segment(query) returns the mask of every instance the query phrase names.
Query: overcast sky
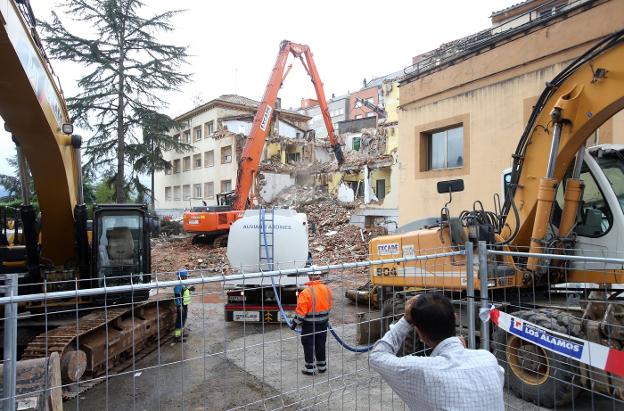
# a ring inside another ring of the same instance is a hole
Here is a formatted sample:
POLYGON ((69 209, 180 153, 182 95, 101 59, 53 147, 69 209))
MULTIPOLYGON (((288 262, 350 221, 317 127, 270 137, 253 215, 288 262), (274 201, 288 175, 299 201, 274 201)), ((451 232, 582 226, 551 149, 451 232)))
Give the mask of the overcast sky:
MULTIPOLYGON (((174 7, 187 10, 172 20, 176 30, 163 36, 164 41, 188 46, 191 57, 185 70, 193 74, 192 81, 179 92, 168 95, 169 107, 162 110, 169 115, 176 116, 192 108, 196 96, 208 101, 222 94, 240 94, 257 100, 261 98, 276 57, 280 41, 284 39, 309 45, 313 53, 327 96, 343 94, 361 88, 363 80, 391 73, 410 65, 412 57, 437 47, 442 43, 468 35, 489 27, 491 13, 518 2, 518 0, 488 0, 470 1, 462 0, 410 1, 394 0, 374 1, 322 0, 302 2, 289 0, 278 1, 206 0, 145 0, 145 16, 174 7)), ((280 94, 283 108, 297 107, 302 97, 314 97, 314 91, 301 65, 296 62, 280 94)), ((52 61, 53 66, 60 78, 66 97, 78 93, 76 82, 83 70, 71 64, 52 61)), ((50 19, 51 11, 61 3, 57 0, 30 0, 37 19, 50 19)), ((8 134, 0 130, 0 173, 9 173, 5 158, 13 154, 12 143, 8 134)), ((61 15, 61 19, 79 35, 87 35, 88 31, 78 23, 72 23, 70 16, 61 15)))

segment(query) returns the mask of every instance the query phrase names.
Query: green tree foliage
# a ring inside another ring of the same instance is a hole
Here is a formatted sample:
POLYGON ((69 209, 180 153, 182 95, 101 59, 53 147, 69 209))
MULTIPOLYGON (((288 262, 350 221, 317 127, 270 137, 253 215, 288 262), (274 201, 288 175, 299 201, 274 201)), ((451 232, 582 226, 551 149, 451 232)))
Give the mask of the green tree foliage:
MULTIPOLYGON (((67 100, 72 114, 78 125, 92 131, 93 135, 86 144, 87 168, 98 170, 116 162, 114 193, 117 202, 126 202, 126 184, 140 182, 135 175, 127 181, 125 172, 130 160, 129 155, 136 155, 134 148, 129 152, 127 145, 133 146, 142 144, 137 135, 145 112, 157 112, 167 105, 162 97, 163 93, 177 89, 189 79, 189 75, 182 72, 180 68, 187 61, 186 47, 164 44, 157 40, 156 33, 174 30, 169 21, 180 11, 169 11, 144 18, 140 13, 145 4, 140 0, 65 0, 64 11, 75 20, 93 27, 90 37, 82 37, 69 30, 54 12, 51 22, 41 22, 48 53, 52 57, 82 64, 90 70, 78 83, 81 93, 67 100)), ((133 187, 139 193, 143 188, 133 187)))
POLYGON ((109 178, 105 178, 95 185, 95 203, 100 204, 105 204, 114 202, 114 190, 113 186, 114 182, 109 176, 109 178))
MULTIPOLYGON (((6 159, 7 162, 13 171, 13 174, 0 174, 0 185, 7 191, 7 195, 4 198, 5 201, 11 201, 19 199, 21 200, 21 182, 19 176, 19 167, 16 153, 13 156, 6 159)), ((30 190, 31 200, 36 200, 36 196, 29 167, 27 171, 30 179, 30 190)))
POLYGON ((142 127, 142 142, 135 144, 128 144, 126 147, 129 159, 132 164, 133 178, 137 179, 137 184, 132 185, 136 190, 138 195, 143 198, 149 196, 151 201, 152 209, 154 209, 154 175, 156 171, 161 171, 170 167, 170 163, 163 158, 164 152, 173 149, 179 152, 189 151, 193 149, 192 145, 179 142, 179 141, 170 135, 170 130, 180 128, 177 122, 165 115, 151 110, 147 110, 139 113, 142 127), (139 174, 148 174, 151 180, 149 189, 143 185, 138 180, 139 174))

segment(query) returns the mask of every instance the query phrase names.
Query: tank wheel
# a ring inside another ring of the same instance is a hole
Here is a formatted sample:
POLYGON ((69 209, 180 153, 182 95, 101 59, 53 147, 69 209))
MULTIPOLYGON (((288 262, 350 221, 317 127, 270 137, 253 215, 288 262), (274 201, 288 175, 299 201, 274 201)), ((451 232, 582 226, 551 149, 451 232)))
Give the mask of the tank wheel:
MULTIPOLYGON (((384 301, 382 309, 382 336, 389 329, 390 325, 399 321, 403 316, 405 309, 405 297, 402 295, 398 295, 384 301)), ((424 346, 420 341, 414 329, 405 339, 403 345, 397 354, 397 355, 402 356, 417 354, 423 354, 424 346)))
MULTIPOLYGON (((506 382, 510 390, 518 397, 531 402, 537 405, 551 408, 563 406, 573 401, 579 394, 580 376, 577 362, 544 349, 531 343, 527 342, 496 327, 492 336, 494 353, 498 360, 505 370, 506 382)), ((554 331, 583 338, 581 330, 581 320, 562 310, 551 309, 521 310, 513 313, 513 315, 532 323, 554 331)))

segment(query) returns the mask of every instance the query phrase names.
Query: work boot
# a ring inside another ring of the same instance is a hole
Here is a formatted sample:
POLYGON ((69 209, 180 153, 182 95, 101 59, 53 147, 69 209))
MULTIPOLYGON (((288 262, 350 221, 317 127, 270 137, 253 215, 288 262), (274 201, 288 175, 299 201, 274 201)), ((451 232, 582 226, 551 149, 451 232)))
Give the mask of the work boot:
POLYGON ((182 335, 186 338, 187 337, 189 337, 190 333, 186 330, 184 330, 182 335))
POLYGON ((322 361, 317 361, 316 364, 317 369, 319 373, 325 373, 327 370, 326 362, 325 361, 321 362, 322 361))
POLYGON ((186 338, 186 336, 176 336, 178 337, 174 337, 174 341, 179 343, 183 343, 187 341, 186 338))
POLYGON ((304 368, 302 369, 302 373, 305 375, 313 376, 316 375, 318 370, 317 369, 315 365, 310 365, 306 364, 304 368))

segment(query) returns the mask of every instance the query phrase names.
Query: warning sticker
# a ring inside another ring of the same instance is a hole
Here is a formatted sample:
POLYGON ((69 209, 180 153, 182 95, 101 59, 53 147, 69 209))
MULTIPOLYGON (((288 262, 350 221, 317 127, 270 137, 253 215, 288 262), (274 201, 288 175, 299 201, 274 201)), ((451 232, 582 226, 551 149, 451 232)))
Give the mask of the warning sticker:
POLYGON ((414 257, 415 255, 415 249, 413 244, 409 244, 411 245, 403 245, 402 248, 403 253, 403 257, 414 257))

